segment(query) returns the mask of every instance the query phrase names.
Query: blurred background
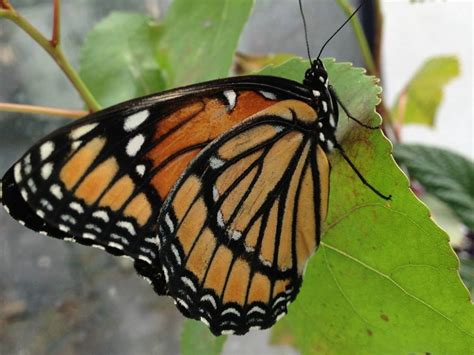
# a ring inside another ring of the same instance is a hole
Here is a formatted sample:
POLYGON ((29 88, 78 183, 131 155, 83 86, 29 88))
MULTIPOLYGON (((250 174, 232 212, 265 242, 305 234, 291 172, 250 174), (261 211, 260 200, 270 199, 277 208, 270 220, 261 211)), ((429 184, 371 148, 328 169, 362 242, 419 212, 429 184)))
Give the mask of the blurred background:
MULTIPOLYGON (((136 275, 131 264, 127 260, 110 256, 98 250, 43 237, 24 228, 0 209, 0 354, 177 354, 183 320, 170 299, 156 296, 148 284, 136 275)), ((444 95, 432 124, 395 124, 396 132, 403 142, 430 144, 448 148, 470 160, 474 160, 473 125, 473 5, 471 1, 383 1, 381 9, 384 19, 381 47, 381 73, 386 107, 394 107, 410 81, 427 60, 435 56, 456 56, 460 72, 443 88, 444 95)), ((20 103, 82 110, 82 101, 53 61, 44 51, 11 22, 0 18, 0 102, 20 103)), ((242 34, 238 48, 239 53, 258 55, 285 53, 306 56, 302 26, 297 1, 279 0, 257 0, 252 14, 242 34)), ((113 1, 85 0, 63 0, 62 5, 62 35, 64 51, 77 69, 80 48, 88 31, 102 19, 115 10, 146 13, 159 20, 165 15, 169 0, 117 0, 113 1)), ((29 114, 0 112, 0 174, 4 173, 34 142, 70 120, 29 114)), ((335 1, 306 0, 304 5, 312 51, 317 52, 322 44, 347 17, 335 1)), ((244 339, 230 336, 224 347, 223 354, 296 354, 296 350, 283 346, 267 345, 268 332, 253 332, 244 339)), ((351 28, 347 26, 330 44, 323 55, 363 66, 364 62, 351 28)), ((12 5, 45 34, 51 33, 51 0, 11 0, 12 5)), ((464 240, 468 230, 456 217, 445 218, 446 228, 458 247, 472 253, 464 240)), ((375 11, 368 5, 361 14, 368 31, 375 11)))

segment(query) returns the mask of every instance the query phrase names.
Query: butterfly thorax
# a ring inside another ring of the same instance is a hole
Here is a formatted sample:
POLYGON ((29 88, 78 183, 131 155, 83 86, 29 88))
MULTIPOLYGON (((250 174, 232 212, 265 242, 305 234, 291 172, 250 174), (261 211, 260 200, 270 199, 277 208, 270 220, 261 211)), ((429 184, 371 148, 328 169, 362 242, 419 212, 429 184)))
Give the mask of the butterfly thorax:
POLYGON ((338 122, 338 110, 335 98, 330 89, 328 81, 328 74, 321 60, 317 58, 312 64, 310 68, 306 71, 303 83, 310 91, 313 101, 313 107, 316 111, 318 115, 316 134, 318 141, 322 148, 327 152, 331 151, 334 147, 336 141, 335 138, 335 133, 338 122))

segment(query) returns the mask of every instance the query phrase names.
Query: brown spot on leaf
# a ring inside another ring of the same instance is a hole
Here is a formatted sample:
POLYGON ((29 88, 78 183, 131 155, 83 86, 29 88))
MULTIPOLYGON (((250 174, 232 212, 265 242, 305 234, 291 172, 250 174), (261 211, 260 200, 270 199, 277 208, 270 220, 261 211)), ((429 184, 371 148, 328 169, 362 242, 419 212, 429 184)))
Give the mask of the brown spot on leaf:
POLYGON ((367 329, 367 332, 368 336, 372 336, 373 334, 373 332, 369 329, 367 329))
POLYGON ((380 317, 381 319, 387 322, 389 321, 389 317, 387 315, 383 314, 381 314, 380 317))

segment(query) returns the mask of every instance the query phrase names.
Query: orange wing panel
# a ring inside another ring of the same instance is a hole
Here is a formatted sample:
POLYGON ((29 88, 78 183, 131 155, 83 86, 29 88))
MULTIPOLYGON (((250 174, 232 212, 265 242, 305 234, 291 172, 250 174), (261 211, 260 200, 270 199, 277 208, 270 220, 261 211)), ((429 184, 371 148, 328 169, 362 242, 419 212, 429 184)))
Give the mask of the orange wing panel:
POLYGON ((154 176, 152 183, 161 198, 165 198, 171 188, 192 160, 204 146, 231 128, 255 114, 273 105, 279 101, 266 99, 261 95, 252 91, 244 91, 239 93, 235 107, 229 112, 224 102, 216 98, 204 98, 186 106, 165 117, 155 125, 155 140, 159 143, 145 156, 152 161, 152 165, 156 167, 161 166, 161 171, 154 176), (191 153, 187 153, 189 147, 197 147, 191 153))

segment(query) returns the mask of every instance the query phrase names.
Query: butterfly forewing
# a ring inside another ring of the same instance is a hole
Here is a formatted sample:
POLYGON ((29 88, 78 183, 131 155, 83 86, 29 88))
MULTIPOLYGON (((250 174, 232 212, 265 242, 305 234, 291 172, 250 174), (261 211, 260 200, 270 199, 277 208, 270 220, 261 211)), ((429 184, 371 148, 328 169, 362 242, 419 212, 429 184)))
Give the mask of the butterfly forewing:
POLYGON ((251 328, 267 328, 286 313, 288 303, 294 299, 299 289, 305 265, 319 243, 321 219, 326 215, 329 166, 326 156, 312 133, 298 127, 317 121, 316 112, 308 105, 300 101, 284 100, 256 114, 247 121, 231 130, 206 147, 190 165, 166 200, 159 216, 159 231, 160 257, 170 293, 186 316, 201 320, 209 325, 213 334, 230 333, 243 334, 251 328))

